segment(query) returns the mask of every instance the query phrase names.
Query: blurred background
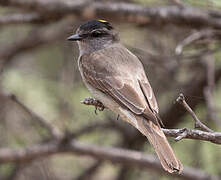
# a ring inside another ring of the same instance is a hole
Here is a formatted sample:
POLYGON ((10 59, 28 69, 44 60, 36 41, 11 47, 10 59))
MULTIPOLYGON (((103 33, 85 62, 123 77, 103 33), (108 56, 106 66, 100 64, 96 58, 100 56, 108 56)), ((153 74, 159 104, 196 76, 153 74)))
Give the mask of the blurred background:
POLYGON ((141 168, 132 163, 113 163, 110 159, 100 158, 85 152, 86 156, 82 156, 77 153, 59 153, 67 151, 62 147, 73 140, 96 146, 97 148, 110 147, 127 149, 155 155, 146 138, 139 133, 136 129, 121 120, 117 120, 117 115, 107 110, 100 112, 94 113, 95 108, 79 103, 85 98, 91 96, 83 84, 77 67, 78 49, 77 44, 66 41, 67 37, 73 33, 79 25, 90 19, 104 19, 110 21, 119 33, 122 43, 135 54, 139 57, 143 64, 160 106, 160 114, 166 128, 187 128, 194 129, 194 121, 182 106, 174 102, 180 93, 184 94, 187 102, 202 122, 215 131, 221 131, 221 86, 220 82, 221 78, 221 0, 204 0, 200 1, 188 0, 108 0, 104 1, 50 0, 0 0, 0 142, 0 180, 102 180, 113 180, 198 179, 221 179, 221 149, 220 145, 205 141, 186 139, 176 142, 172 138, 168 138, 177 155, 185 167, 187 175, 191 171, 193 176, 171 176, 160 168, 141 168), (38 154, 42 146, 59 142, 62 148, 48 153, 38 154), (28 147, 30 151, 21 151, 28 147), (16 150, 21 150, 19 154, 16 150), (28 156, 28 152, 33 154, 28 156))

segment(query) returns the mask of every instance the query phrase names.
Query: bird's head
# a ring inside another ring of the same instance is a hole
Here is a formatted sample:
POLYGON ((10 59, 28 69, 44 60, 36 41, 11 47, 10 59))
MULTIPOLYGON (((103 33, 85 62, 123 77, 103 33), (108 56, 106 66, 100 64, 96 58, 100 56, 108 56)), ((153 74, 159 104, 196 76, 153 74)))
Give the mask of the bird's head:
POLYGON ((81 25, 77 30, 75 34, 67 38, 67 40, 72 41, 77 41, 79 46, 80 50, 97 50, 101 49, 106 46, 116 42, 119 41, 118 35, 114 30, 113 26, 108 22, 104 20, 91 20, 81 25))

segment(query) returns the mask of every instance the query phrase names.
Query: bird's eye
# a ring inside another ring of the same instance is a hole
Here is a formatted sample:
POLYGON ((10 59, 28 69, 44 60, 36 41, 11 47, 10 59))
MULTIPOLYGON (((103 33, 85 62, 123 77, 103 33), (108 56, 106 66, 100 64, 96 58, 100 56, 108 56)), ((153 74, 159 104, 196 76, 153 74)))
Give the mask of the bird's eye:
POLYGON ((102 35, 102 32, 98 31, 94 31, 91 33, 92 37, 98 37, 102 35))

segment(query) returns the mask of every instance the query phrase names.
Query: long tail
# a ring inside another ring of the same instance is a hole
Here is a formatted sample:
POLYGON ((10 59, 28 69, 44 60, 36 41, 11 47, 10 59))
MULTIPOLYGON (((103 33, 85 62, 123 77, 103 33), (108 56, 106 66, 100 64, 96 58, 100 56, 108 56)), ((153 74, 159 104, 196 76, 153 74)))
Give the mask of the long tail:
POLYGON ((165 170, 171 173, 178 172, 176 173, 181 173, 183 169, 183 167, 179 160, 175 155, 168 141, 160 127, 160 126, 155 124, 151 121, 146 120, 145 118, 140 116, 136 116, 137 122, 137 128, 141 133, 147 137, 149 141, 153 146, 159 158, 162 165, 165 170))

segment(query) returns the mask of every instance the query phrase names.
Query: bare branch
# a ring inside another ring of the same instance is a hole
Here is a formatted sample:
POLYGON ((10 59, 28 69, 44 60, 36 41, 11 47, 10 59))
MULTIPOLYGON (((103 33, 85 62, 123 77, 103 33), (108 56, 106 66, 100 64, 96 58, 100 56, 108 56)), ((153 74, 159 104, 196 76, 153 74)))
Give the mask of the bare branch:
POLYGON ((206 126, 201 122, 193 111, 186 102, 185 99, 184 95, 182 94, 180 94, 178 98, 175 100, 184 107, 190 114, 194 120, 195 122, 195 128, 199 128, 205 131, 210 132, 215 132, 206 126))
POLYGON ((195 42, 203 39, 209 41, 213 40, 217 40, 221 39, 221 35, 220 31, 208 29, 203 29, 203 30, 195 32, 191 34, 176 46, 175 51, 176 55, 181 55, 183 51, 184 47, 185 47, 194 43, 195 42))
POLYGON ((48 18, 54 18, 54 16, 64 16, 68 14, 72 14, 80 18, 95 19, 101 17, 106 18, 110 18, 111 13, 111 19, 118 22, 132 22, 142 24, 160 25, 165 24, 185 25, 193 27, 193 28, 208 27, 220 29, 221 27, 220 13, 216 11, 208 10, 202 10, 194 8, 187 6, 169 6, 153 7, 151 8, 136 4, 128 3, 118 3, 114 2, 106 3, 94 1, 86 0, 65 1, 53 0, 55 1, 44 0, 46 1, 36 0, 1 0, 0 4, 4 6, 12 6, 30 10, 35 11, 41 14, 47 14, 48 18))
POLYGON ((11 95, 6 96, 20 107, 27 113, 31 116, 31 120, 32 119, 37 122, 38 122, 38 124, 42 127, 46 129, 53 138, 57 138, 59 139, 63 137, 63 133, 60 132, 56 127, 49 123, 43 118, 38 115, 30 109, 19 100, 17 98, 15 95, 11 94, 11 95))
MULTIPOLYGON (((187 111, 183 111, 183 107, 182 106, 178 106, 175 104, 170 103, 172 104, 166 108, 161 114, 162 119, 165 126, 171 128, 175 127, 175 125, 179 122, 181 121, 178 121, 188 113, 187 111)), ((205 74, 205 73, 200 76, 194 77, 185 84, 182 87, 183 94, 185 94, 191 97, 197 96, 198 97, 203 97, 203 91, 202 91, 207 84, 207 77, 205 74)), ((193 109, 199 104, 205 104, 205 100, 203 98, 202 101, 195 101, 193 100, 188 102, 189 106, 193 109)), ((215 83, 217 83, 220 81, 221 77, 221 69, 219 68, 215 70, 215 83)), ((173 97, 176 98, 178 97, 173 97)))
POLYGON ((154 156, 142 153, 135 151, 127 150, 119 148, 101 147, 102 146, 91 145, 72 140, 66 144, 60 144, 59 141, 55 141, 44 144, 35 145, 24 149, 7 149, 9 148, 0 149, 0 163, 15 162, 21 162, 31 160, 38 158, 60 153, 74 153, 80 155, 85 155, 93 157, 97 159, 104 160, 108 160, 112 162, 127 165, 133 166, 137 166, 143 168, 151 169, 159 173, 163 173, 175 177, 179 177, 183 179, 194 180, 218 180, 218 177, 210 175, 198 169, 190 168, 185 167, 183 173, 179 174, 170 174, 164 171, 160 164, 158 160, 156 160, 154 156))
POLYGON ((203 37, 207 36, 211 36, 212 35, 212 31, 210 30, 201 30, 203 31, 198 31, 193 33, 183 40, 183 41, 179 43, 175 49, 175 51, 176 55, 180 55, 183 51, 183 48, 188 45, 189 45, 198 40, 202 38, 203 37))
MULTIPOLYGON (((162 128, 166 136, 170 137, 174 137, 176 141, 178 141, 184 138, 188 139, 192 139, 199 140, 208 141, 217 144, 221 144, 221 133, 219 132, 207 132, 199 130, 187 129, 188 128, 176 129, 166 129, 162 128)), ((78 137, 87 133, 90 133, 96 129, 110 129, 111 127, 111 130, 121 130, 122 133, 122 129, 120 129, 115 125, 111 123, 104 123, 98 122, 84 127, 80 129, 73 133, 67 134, 67 138, 70 139, 78 137)))
POLYGON ((199 140, 209 141, 216 144, 221 144, 221 133, 219 132, 207 132, 199 130, 195 130, 184 128, 182 129, 163 129, 163 131, 165 134, 167 136, 176 138, 175 140, 179 141, 180 140, 184 138, 190 139, 194 139, 199 140))
MULTIPOLYGON (((199 127, 204 130, 208 131, 208 132, 196 130, 186 129, 188 128, 178 129, 163 129, 164 132, 166 136, 173 137, 175 137, 175 140, 178 141, 184 138, 201 140, 208 141, 218 144, 221 144, 221 133, 212 131, 212 130, 207 127, 203 124, 201 122, 197 117, 195 114, 188 105, 185 100, 183 95, 181 93, 180 95, 177 99, 177 103, 178 102, 183 105, 188 112, 192 114, 191 115, 194 119, 196 123, 196 127, 199 127)), ((96 128, 104 128, 109 127, 109 129, 112 125, 109 123, 110 124, 105 123, 95 123, 92 125, 86 126, 86 127, 80 130, 76 133, 74 133, 69 137, 75 137, 76 135, 78 136, 91 131, 92 130, 96 128)), ((86 98, 86 100, 89 99, 93 99, 93 102, 95 102, 95 105, 94 103, 86 104, 88 105, 97 106, 97 100, 93 98, 86 98)))
POLYGON ((43 21, 41 16, 37 13, 26 13, 24 14, 13 14, 1 15, 0 18, 0 26, 3 25, 16 24, 21 23, 25 24, 23 23, 31 23, 29 22, 34 23, 41 22, 43 21))
POLYGON ((25 51, 30 50, 39 46, 43 44, 46 44, 54 42, 60 39, 61 38, 65 38, 66 35, 67 37, 67 28, 71 23, 72 25, 72 19, 70 18, 68 18, 49 27, 45 27, 39 28, 34 30, 30 35, 23 39, 13 43, 3 48, 0 48, 0 60, 3 65, 5 65, 9 64, 14 56, 20 53, 25 51))

